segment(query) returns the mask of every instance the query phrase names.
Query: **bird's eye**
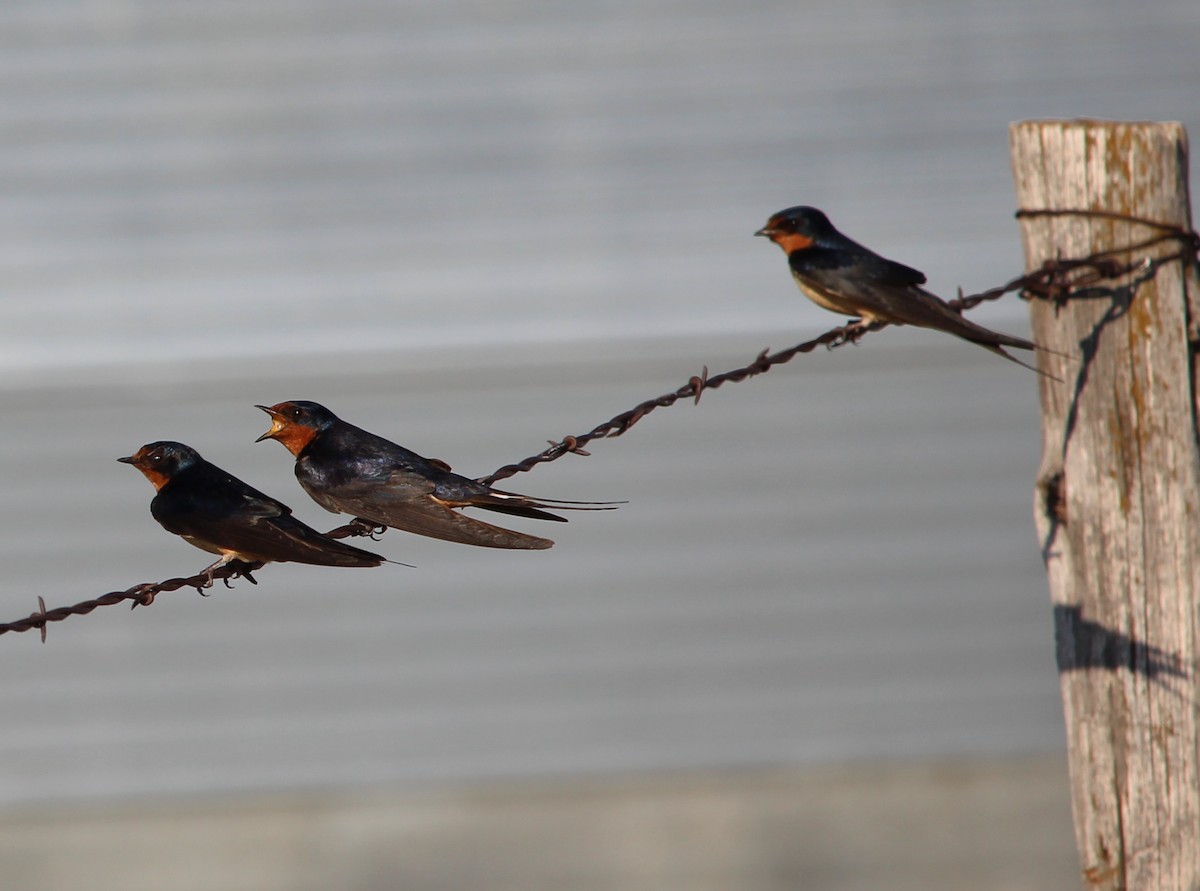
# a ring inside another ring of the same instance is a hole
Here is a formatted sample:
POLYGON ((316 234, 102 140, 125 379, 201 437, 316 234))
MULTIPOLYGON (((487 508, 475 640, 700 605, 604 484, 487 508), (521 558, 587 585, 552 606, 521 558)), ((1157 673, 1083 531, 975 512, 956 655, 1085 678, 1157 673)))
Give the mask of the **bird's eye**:
POLYGON ((298 420, 304 417, 304 410, 298 407, 292 409, 291 414, 293 418, 298 420))

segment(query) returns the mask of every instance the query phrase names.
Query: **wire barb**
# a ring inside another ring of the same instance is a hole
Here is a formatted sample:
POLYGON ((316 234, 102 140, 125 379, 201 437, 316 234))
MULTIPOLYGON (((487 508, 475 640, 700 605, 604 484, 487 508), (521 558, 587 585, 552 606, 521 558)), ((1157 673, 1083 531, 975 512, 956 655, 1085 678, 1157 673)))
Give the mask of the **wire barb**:
MULTIPOLYGON (((37 628, 41 632, 43 643, 48 623, 62 621, 72 616, 87 614, 99 607, 132 601, 131 607, 151 605, 159 593, 174 591, 184 587, 202 588, 208 577, 207 572, 193 576, 173 578, 157 583, 141 583, 122 591, 110 592, 99 597, 67 606, 46 610, 43 598, 39 596, 39 611, 17 621, 0 624, 0 634, 12 632, 22 632, 37 628)), ((240 564, 234 561, 213 571, 213 577, 227 580, 239 577, 246 577, 246 573, 262 568, 262 563, 240 564)))
POLYGON ((694 393, 694 405, 698 405, 702 394, 707 385, 708 377, 708 365, 703 365, 701 375, 693 375, 689 381, 689 385, 694 393))
MULTIPOLYGON (((1083 258, 1046 260, 1039 268, 992 289, 964 297, 962 290, 948 305, 961 312, 1015 291, 1023 299, 1043 299, 1061 307, 1075 292, 1102 282, 1138 275, 1153 275, 1157 268, 1172 261, 1195 263, 1200 255, 1200 234, 1177 226, 1105 211, 1079 210, 1021 210, 1017 211, 1017 217, 1056 216, 1089 216, 1144 225, 1159 230, 1160 234, 1131 245, 1100 251, 1083 258), (1175 252, 1152 258, 1144 252, 1170 241, 1177 244, 1175 252), (1131 254, 1142 255, 1126 261, 1119 257, 1131 254)), ((830 330, 817 337, 773 354, 765 348, 747 365, 710 377, 707 366, 676 390, 645 401, 582 434, 564 436, 560 441, 550 440, 548 448, 517 463, 505 465, 479 481, 488 485, 570 454, 590 456, 586 448, 593 440, 622 436, 656 408, 668 408, 684 398, 698 406, 702 392, 755 377, 823 345, 829 349, 857 343, 867 335, 888 325, 855 321, 830 330)), ((204 595, 218 577, 229 588, 231 581, 241 577, 257 585, 252 573, 263 567, 261 562, 249 563, 236 560, 189 578, 173 578, 157 583, 144 583, 70 606, 47 610, 42 595, 38 597, 39 610, 20 620, 0 624, 0 634, 38 629, 44 644, 49 623, 88 613, 101 606, 131 601, 131 608, 153 604, 158 594, 192 586, 204 595)), ((358 518, 325 534, 334 539, 363 536, 376 540, 388 528, 358 518)))

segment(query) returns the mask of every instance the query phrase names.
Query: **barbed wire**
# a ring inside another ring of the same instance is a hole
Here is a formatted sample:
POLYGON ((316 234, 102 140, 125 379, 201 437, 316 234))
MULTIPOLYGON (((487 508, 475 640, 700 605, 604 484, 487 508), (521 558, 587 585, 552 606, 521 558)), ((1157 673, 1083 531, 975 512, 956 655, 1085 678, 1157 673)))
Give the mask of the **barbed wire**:
POLYGON ((223 566, 187 578, 177 577, 154 583, 142 583, 121 591, 107 593, 99 597, 68 606, 47 610, 42 595, 38 596, 38 611, 25 618, 0 625, 0 633, 27 631, 36 628, 40 629, 42 643, 46 640, 47 623, 65 620, 71 616, 86 614, 101 606, 117 604, 128 600, 133 601, 131 607, 151 605, 159 593, 174 591, 184 587, 193 587, 203 595, 206 588, 211 587, 216 579, 222 580, 228 587, 231 580, 240 577, 245 578, 253 584, 257 584, 251 573, 265 565, 259 562, 249 563, 235 560, 223 566))
MULTIPOLYGON (((1195 263, 1200 255, 1200 234, 1181 227, 1107 211, 1077 210, 1019 210, 1016 217, 1059 216, 1088 216, 1144 225, 1160 230, 1160 235, 1126 246, 1098 251, 1082 258, 1046 260, 1039 268, 986 291, 964 296, 961 290, 950 305, 961 312, 1017 291, 1022 299, 1044 299, 1060 306, 1074 291, 1137 273, 1153 263, 1155 268, 1174 261, 1195 263), (1140 254, 1169 241, 1178 243, 1176 251, 1154 258, 1143 256, 1120 261, 1120 256, 1140 254)), ((550 441, 549 448, 478 479, 487 485, 570 455, 589 456, 585 447, 595 440, 621 437, 654 410, 669 407, 685 399, 697 405, 704 391, 750 379, 822 346, 832 349, 859 342, 864 336, 887 327, 887 323, 866 323, 859 321, 833 328, 815 338, 774 353, 765 348, 747 365, 709 377, 707 366, 675 390, 643 402, 584 432, 550 441)), ((137 585, 73 605, 47 610, 42 596, 38 596, 38 610, 23 619, 0 624, 0 634, 38 629, 44 643, 48 624, 91 612, 98 607, 131 601, 131 607, 152 605, 158 594, 191 586, 202 594, 219 578, 228 587, 233 579, 244 578, 257 585, 252 573, 264 564, 233 561, 210 572, 137 585)), ((356 520, 325 533, 330 538, 366 536, 376 540, 387 528, 356 520)))

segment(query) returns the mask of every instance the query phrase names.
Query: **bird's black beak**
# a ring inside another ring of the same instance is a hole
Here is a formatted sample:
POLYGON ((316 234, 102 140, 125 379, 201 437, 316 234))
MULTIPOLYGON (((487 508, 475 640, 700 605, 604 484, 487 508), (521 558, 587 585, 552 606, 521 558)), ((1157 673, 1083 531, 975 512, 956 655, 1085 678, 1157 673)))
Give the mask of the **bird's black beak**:
POLYGON ((266 406, 256 404, 255 407, 265 412, 272 417, 273 422, 271 428, 256 439, 255 443, 273 438, 284 427, 275 411, 266 406))
POLYGON ((755 236, 766 237, 770 238, 774 234, 774 230, 768 225, 761 228, 754 233, 755 236))
POLYGON ((133 465, 135 462, 135 456, 128 456, 116 459, 119 463, 123 463, 133 465))

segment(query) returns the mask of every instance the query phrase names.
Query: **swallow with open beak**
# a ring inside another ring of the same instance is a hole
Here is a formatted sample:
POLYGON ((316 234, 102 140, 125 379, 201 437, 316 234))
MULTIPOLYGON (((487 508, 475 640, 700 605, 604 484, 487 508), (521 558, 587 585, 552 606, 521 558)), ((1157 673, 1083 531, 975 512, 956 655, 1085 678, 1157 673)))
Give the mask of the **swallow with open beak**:
POLYGON ((163 527, 204 551, 220 555, 220 559, 205 569, 211 585, 214 570, 236 560, 250 565, 271 562, 297 562, 328 566, 373 567, 387 561, 383 557, 330 538, 293 517, 290 508, 203 459, 193 448, 178 442, 158 441, 143 446, 133 455, 117 459, 140 470, 157 490, 151 504, 151 514, 163 527))
POLYGON ((547 510, 611 510, 612 503, 572 502, 533 498, 500 490, 453 472, 447 463, 425 457, 340 419, 328 409, 312 401, 288 401, 269 406, 255 406, 270 415, 273 425, 257 441, 275 439, 295 456, 295 474, 302 487, 320 505, 333 512, 347 513, 368 525, 390 527, 438 539, 484 547, 511 549, 546 549, 554 545, 552 540, 499 527, 460 513, 458 509, 472 507, 522 517, 561 522, 567 521, 547 510))

